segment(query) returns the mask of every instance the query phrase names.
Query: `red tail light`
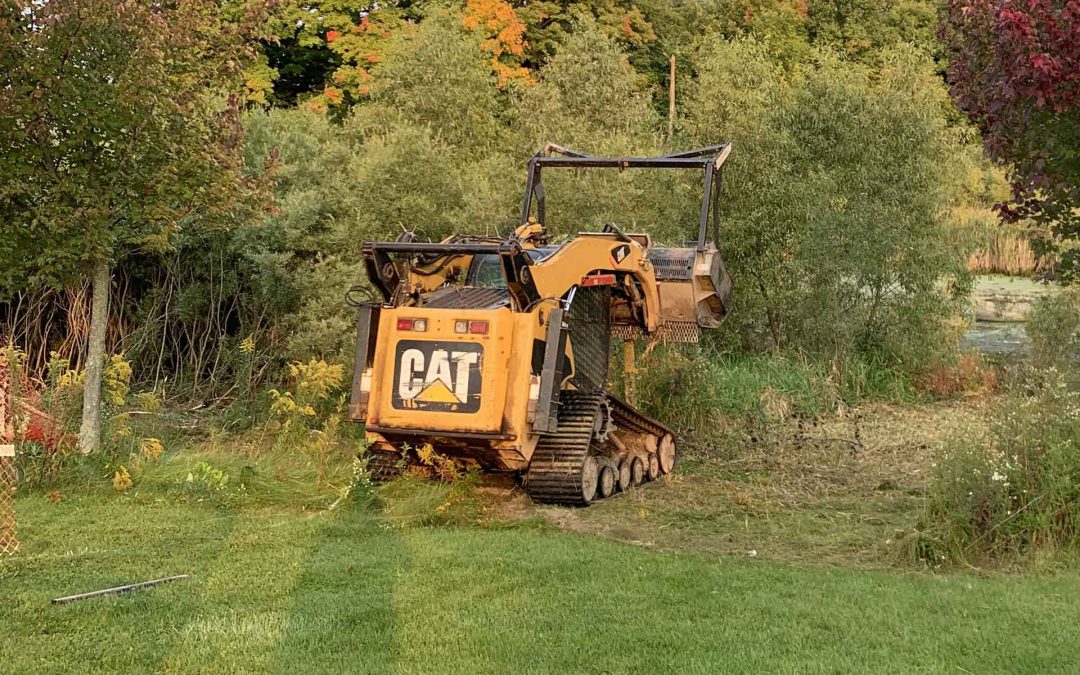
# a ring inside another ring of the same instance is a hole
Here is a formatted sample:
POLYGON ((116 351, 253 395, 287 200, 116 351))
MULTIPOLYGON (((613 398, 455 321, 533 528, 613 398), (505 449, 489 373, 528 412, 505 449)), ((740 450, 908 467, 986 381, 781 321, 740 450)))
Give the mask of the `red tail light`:
POLYGON ((427 328, 427 319, 398 318, 396 323, 397 329, 401 331, 406 331, 425 332, 427 328))
POLYGON ((462 334, 466 333, 484 335, 488 333, 489 322, 485 321, 456 320, 454 325, 456 333, 462 334))
POLYGON ((413 330, 413 319, 398 318, 397 323, 397 330, 409 331, 413 330))
POLYGON ((588 287, 606 285, 614 285, 616 282, 616 276, 613 274, 604 274, 596 274, 588 275, 582 278, 581 286, 588 287))

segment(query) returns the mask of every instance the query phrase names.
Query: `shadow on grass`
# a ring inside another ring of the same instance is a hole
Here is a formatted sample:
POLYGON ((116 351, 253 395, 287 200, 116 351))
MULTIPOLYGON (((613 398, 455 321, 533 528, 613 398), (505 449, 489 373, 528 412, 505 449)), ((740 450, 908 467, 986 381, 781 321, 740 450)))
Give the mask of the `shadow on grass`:
POLYGON ((375 672, 382 673, 392 670, 399 651, 394 606, 394 587, 412 563, 401 533, 388 527, 377 506, 348 504, 332 512, 320 515, 321 522, 308 547, 308 554, 293 586, 291 604, 281 637, 269 661, 272 672, 375 672))

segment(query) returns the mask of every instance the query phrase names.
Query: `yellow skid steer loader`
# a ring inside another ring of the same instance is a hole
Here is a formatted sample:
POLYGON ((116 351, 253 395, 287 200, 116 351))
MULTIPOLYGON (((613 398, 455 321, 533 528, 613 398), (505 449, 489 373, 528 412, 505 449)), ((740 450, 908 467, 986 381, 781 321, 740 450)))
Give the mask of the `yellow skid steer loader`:
POLYGON ((427 446, 463 464, 519 475, 528 494, 538 502, 585 506, 671 472, 676 462, 676 437, 662 422, 648 417, 606 389, 612 340, 626 341, 631 359, 633 339, 697 342, 700 328, 718 328, 730 310, 731 282, 718 249, 717 207, 723 166, 731 147, 726 144, 652 158, 605 158, 548 145, 530 159, 519 228, 508 238, 454 235, 438 243, 423 243, 409 232, 393 242, 364 242, 363 251, 368 276, 382 301, 358 304, 358 333, 349 417, 364 425, 369 448, 369 470, 376 480, 389 480, 417 458, 415 449, 427 446), (558 168, 652 168, 695 169, 703 171, 703 194, 695 244, 684 248, 655 248, 648 234, 626 234, 613 224, 551 244, 546 233, 543 169, 558 168))

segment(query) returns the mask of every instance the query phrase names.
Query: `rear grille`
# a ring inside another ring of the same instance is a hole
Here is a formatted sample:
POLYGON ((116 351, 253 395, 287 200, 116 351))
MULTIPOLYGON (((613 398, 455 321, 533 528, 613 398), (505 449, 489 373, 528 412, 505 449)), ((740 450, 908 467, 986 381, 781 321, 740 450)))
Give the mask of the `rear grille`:
POLYGON ((509 292, 505 289, 482 287, 446 287, 437 290, 426 298, 423 306, 431 308, 464 309, 494 309, 509 305, 509 292))

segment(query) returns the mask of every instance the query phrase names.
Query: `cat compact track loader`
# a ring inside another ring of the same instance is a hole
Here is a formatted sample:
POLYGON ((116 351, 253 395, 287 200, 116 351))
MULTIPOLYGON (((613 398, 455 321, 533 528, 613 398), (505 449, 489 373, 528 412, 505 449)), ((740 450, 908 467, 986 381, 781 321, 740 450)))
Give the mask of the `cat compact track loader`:
POLYGON ((353 304, 359 308, 358 333, 349 418, 365 425, 370 472, 376 480, 389 480, 418 458, 417 449, 426 447, 465 465, 518 474, 528 494, 538 502, 584 506, 672 471, 676 460, 676 438, 662 422, 648 417, 606 389, 612 340, 625 341, 627 367, 632 367, 633 339, 697 342, 700 328, 719 327, 730 309, 731 282, 717 247, 717 212, 723 166, 731 147, 727 144, 653 158, 604 158, 548 145, 530 159, 520 225, 511 237, 501 238, 456 234, 439 243, 423 243, 407 232, 393 242, 364 242, 362 248, 368 276, 382 301, 353 304), (542 171, 553 167, 701 169, 705 175, 696 241, 684 248, 657 248, 648 234, 626 234, 613 224, 554 243, 548 241, 542 171))

